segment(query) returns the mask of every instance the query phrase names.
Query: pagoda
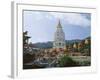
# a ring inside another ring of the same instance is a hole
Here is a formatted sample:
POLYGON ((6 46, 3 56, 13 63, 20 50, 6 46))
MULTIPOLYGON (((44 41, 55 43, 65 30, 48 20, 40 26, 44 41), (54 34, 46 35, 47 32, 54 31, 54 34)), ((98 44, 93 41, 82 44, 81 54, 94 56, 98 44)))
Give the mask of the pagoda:
POLYGON ((55 35, 54 33, 54 37, 53 48, 58 49, 65 49, 66 45, 65 40, 65 34, 63 30, 61 25, 60 20, 59 20, 56 30, 55 35))

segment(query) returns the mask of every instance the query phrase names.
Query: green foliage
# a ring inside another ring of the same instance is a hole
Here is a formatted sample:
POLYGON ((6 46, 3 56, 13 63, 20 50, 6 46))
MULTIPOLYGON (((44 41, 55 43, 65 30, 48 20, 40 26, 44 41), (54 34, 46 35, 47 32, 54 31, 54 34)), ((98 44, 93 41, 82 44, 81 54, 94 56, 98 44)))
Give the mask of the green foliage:
POLYGON ((60 58, 59 63, 60 67, 69 67, 78 66, 77 62, 72 59, 72 58, 68 56, 64 56, 60 58))
POLYGON ((79 62, 79 65, 82 66, 90 66, 91 64, 91 62, 89 61, 82 61, 84 62, 79 62))
POLYGON ((91 44, 85 44, 82 48, 81 47, 79 51, 82 53, 86 53, 82 55, 85 55, 90 56, 91 52, 91 44))

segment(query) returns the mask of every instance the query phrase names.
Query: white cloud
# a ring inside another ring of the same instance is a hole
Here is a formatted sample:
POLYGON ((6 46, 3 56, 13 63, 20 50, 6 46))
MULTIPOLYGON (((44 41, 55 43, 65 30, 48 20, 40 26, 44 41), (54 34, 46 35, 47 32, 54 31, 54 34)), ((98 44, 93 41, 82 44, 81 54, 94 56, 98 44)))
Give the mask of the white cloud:
POLYGON ((35 12, 31 15, 33 15, 33 19, 34 17, 37 21, 41 21, 43 19, 47 19, 52 20, 53 17, 52 16, 47 13, 49 12, 35 12))
POLYGON ((33 20, 35 17, 35 20, 40 21, 44 19, 51 20, 55 19, 60 20, 58 19, 65 21, 66 24, 77 25, 83 27, 87 27, 91 25, 91 21, 85 17, 83 16, 79 13, 62 13, 58 12, 60 13, 54 12, 36 12, 32 11, 34 12, 29 13, 31 12, 27 12, 28 14, 26 15, 32 16, 33 20))
POLYGON ((78 13, 57 13, 51 12, 50 14, 53 16, 58 19, 63 19, 61 20, 67 21, 65 22, 72 25, 76 25, 84 27, 90 26, 91 23, 90 20, 89 20, 80 14, 78 13))
POLYGON ((47 14, 45 16, 47 19, 52 20, 53 17, 47 14))

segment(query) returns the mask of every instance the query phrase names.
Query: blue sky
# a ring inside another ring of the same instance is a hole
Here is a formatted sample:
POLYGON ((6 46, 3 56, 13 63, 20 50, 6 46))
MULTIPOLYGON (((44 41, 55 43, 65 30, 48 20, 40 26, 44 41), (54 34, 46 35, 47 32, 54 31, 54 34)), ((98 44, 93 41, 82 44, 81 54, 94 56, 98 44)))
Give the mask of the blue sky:
POLYGON ((24 22, 23 20, 24 23, 23 28, 24 30, 22 31, 28 31, 28 35, 31 36, 30 42, 34 43, 38 42, 42 42, 53 41, 54 39, 54 34, 56 30, 56 28, 58 24, 59 20, 60 20, 63 30, 65 34, 65 38, 66 40, 79 39, 83 39, 91 35, 91 14, 87 13, 73 13, 69 12, 71 13, 59 12, 54 12, 38 11, 24 11, 23 18, 24 22))

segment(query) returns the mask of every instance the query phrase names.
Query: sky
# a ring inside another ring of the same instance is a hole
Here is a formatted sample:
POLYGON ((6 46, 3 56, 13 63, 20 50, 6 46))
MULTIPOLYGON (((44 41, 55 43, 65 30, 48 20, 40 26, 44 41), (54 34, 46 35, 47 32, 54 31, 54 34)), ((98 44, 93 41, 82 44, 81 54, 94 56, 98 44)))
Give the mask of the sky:
POLYGON ((38 11, 23 11, 23 28, 24 30, 22 31, 28 31, 28 36, 32 37, 30 38, 30 42, 35 43, 40 42, 44 42, 53 41, 54 39, 54 33, 56 32, 56 28, 58 24, 59 21, 59 19, 62 26, 63 30, 65 34, 65 39, 68 40, 79 39, 83 39, 90 36, 91 34, 91 14, 89 13, 79 13, 63 12, 54 12, 38 11))

